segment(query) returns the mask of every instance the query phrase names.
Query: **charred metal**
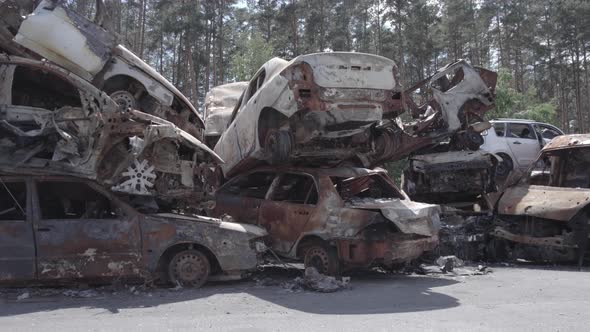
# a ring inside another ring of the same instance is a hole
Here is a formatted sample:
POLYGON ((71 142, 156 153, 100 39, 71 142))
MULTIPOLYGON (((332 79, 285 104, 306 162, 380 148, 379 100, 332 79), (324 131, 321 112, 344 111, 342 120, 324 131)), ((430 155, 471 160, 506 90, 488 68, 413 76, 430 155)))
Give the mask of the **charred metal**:
POLYGON ((312 266, 322 273, 332 274, 349 269, 382 266, 390 268, 417 258, 426 251, 432 250, 438 243, 439 206, 413 202, 400 190, 393 183, 384 171, 355 168, 313 169, 308 168, 268 167, 257 169, 234 178, 216 191, 216 204, 211 214, 217 216, 227 213, 239 222, 256 224, 268 230, 271 242, 270 246, 277 254, 286 258, 304 261, 306 266, 312 266))

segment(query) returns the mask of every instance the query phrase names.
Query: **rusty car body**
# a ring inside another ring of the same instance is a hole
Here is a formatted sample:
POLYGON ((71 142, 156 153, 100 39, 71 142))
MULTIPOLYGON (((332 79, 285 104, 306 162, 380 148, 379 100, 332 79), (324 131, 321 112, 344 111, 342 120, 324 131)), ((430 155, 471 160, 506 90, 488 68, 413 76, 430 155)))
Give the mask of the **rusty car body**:
POLYGON ((248 82, 235 82, 213 87, 206 95, 205 100, 204 119, 205 123, 204 140, 207 145, 213 149, 220 137, 227 127, 233 111, 242 93, 248 86, 248 82))
POLYGON ((143 214, 121 201, 110 192, 92 181, 72 177, 24 175, 0 175, 0 283, 69 282, 76 279, 104 282, 113 278, 126 279, 142 278, 146 281, 166 281, 186 287, 199 287, 212 278, 223 280, 240 278, 257 267, 259 251, 264 250, 263 238, 267 232, 253 225, 243 225, 195 215, 161 214, 143 214))
POLYGON ((25 171, 38 174, 52 174, 71 175, 92 179, 126 194, 156 196, 161 200, 171 203, 178 197, 199 199, 213 190, 206 180, 208 170, 214 170, 210 160, 221 161, 215 153, 196 138, 170 122, 146 113, 133 110, 121 110, 110 97, 81 78, 65 69, 46 61, 33 60, 14 56, 0 55, 0 152, 0 170, 5 173, 17 173, 25 171))
POLYGON ((211 212, 213 216, 229 215, 239 222, 257 224, 269 232, 269 247, 280 256, 290 259, 303 260, 306 266, 312 266, 322 273, 335 274, 349 269, 382 266, 390 268, 417 258, 423 253, 432 249, 438 244, 439 216, 440 208, 436 205, 413 202, 395 186, 384 170, 373 170, 358 168, 322 168, 262 167, 235 177, 216 191, 216 206, 211 212))
POLYGON ((529 169, 524 177, 504 190, 497 203, 497 220, 492 235, 504 241, 506 245, 495 244, 495 249, 511 257, 550 261, 576 261, 582 265, 587 248, 590 229, 590 172, 590 135, 586 134, 558 136, 545 145, 536 161, 529 169))
POLYGON ((226 163, 220 167, 227 178, 265 162, 270 164, 337 165, 351 165, 372 167, 387 160, 398 159, 416 150, 439 142, 456 135, 455 143, 462 146, 482 143, 480 132, 473 132, 472 124, 483 121, 483 113, 493 107, 496 74, 480 68, 474 68, 464 61, 459 61, 443 68, 431 77, 403 91, 396 78, 396 67, 392 60, 376 55, 357 53, 336 52, 301 55, 289 62, 279 58, 272 59, 262 66, 252 79, 235 107, 230 123, 214 149, 226 163), (415 121, 405 124, 399 122, 399 117, 408 108, 415 121), (424 102, 418 102, 419 98, 411 97, 422 93, 424 102))
MULTIPOLYGON (((28 52, 19 52, 11 43, 2 43, 11 54, 24 56, 33 53, 69 70, 104 91, 123 109, 136 109, 167 120, 201 140, 204 123, 196 109, 182 93, 160 74, 133 53, 117 42, 117 37, 100 26, 64 6, 59 0, 41 0, 33 12, 23 19, 18 17, 5 25, 7 30, 15 34, 14 41, 28 52)), ((6 12, 2 16, 18 15, 24 8, 20 11, 6 12)))
POLYGON ((499 158, 492 154, 481 151, 468 151, 450 151, 442 153, 434 153, 409 156, 409 162, 403 174, 402 187, 411 199, 416 201, 446 205, 466 209, 474 209, 477 203, 478 209, 488 208, 485 194, 497 191, 495 180, 495 169, 499 162, 499 158))

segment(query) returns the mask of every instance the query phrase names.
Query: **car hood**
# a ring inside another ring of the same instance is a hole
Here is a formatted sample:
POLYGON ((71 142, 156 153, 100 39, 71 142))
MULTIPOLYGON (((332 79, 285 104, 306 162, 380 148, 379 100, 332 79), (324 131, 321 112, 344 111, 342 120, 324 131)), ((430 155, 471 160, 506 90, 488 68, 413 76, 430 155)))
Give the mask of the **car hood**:
POLYGON ((376 210, 380 210, 384 217, 394 223, 402 233, 415 234, 426 236, 433 236, 437 234, 440 229, 440 215, 441 211, 440 206, 431 204, 414 202, 407 199, 358 199, 347 202, 348 207, 352 208, 376 210))
POLYGON ((237 232, 250 234, 258 237, 262 237, 268 234, 265 229, 254 225, 245 224, 230 222, 223 221, 219 219, 196 215, 185 215, 170 213, 159 213, 155 214, 150 214, 149 216, 158 218, 172 219, 193 222, 197 222, 206 223, 217 226, 219 228, 237 232))

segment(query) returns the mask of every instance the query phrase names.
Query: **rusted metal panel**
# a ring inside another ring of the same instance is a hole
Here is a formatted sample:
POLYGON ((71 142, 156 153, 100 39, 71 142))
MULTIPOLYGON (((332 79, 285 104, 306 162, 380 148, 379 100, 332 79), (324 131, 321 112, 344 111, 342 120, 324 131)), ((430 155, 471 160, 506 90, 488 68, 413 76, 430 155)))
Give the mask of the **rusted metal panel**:
POLYGON ((2 211, 0 223, 0 282, 18 280, 32 280, 36 277, 35 260, 35 240, 32 223, 33 219, 32 217, 31 194, 27 187, 30 186, 30 182, 23 179, 6 177, 2 177, 0 185, 0 194, 3 198, 2 205, 2 211), (15 215, 8 217, 7 211, 13 197, 19 201, 19 206, 13 207, 15 215), (21 192, 14 192, 15 185, 20 186, 21 192))
POLYGON ((553 150, 566 149, 578 147, 590 146, 590 134, 576 134, 572 135, 566 135, 558 136, 554 138, 548 143, 543 147, 542 152, 553 150))
POLYGON ((565 222, 569 220, 577 213, 590 203, 590 197, 588 189, 565 188, 545 186, 519 186, 510 187, 505 190, 498 204, 498 214, 532 216, 565 222))
POLYGON ((47 281, 67 281, 76 279, 97 280, 132 277, 149 281, 161 278, 167 271, 166 251, 177 245, 203 250, 212 262, 213 273, 223 278, 235 279, 256 268, 262 247, 258 246, 266 233, 263 229, 252 225, 244 225, 207 217, 172 214, 141 214, 115 197, 112 193, 92 182, 77 178, 57 176, 9 176, 1 175, 2 184, 28 183, 30 189, 1 194, 3 199, 22 193, 28 195, 26 201, 20 204, 26 211, 26 220, 0 220, 0 262, 0 282, 47 281), (66 218, 54 218, 59 215, 66 218))

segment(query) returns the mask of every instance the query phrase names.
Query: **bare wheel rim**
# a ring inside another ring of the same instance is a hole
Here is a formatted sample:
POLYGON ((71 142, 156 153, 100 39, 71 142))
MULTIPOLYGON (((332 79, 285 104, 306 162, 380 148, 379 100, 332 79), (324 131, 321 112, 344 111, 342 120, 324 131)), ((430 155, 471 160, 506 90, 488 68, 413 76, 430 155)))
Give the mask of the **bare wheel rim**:
POLYGON ((308 250, 308 255, 309 259, 308 260, 308 267, 314 267, 319 273, 325 274, 329 271, 330 267, 330 259, 329 255, 324 248, 318 247, 314 247, 308 250))
POLYGON ((111 99, 117 103, 122 110, 133 109, 137 108, 136 107, 136 102, 135 98, 132 93, 131 93, 127 91, 121 90, 115 92, 111 94, 111 99))
POLYGON ((199 287, 205 283, 209 274, 209 263, 206 257, 198 251, 191 250, 182 252, 176 255, 172 261, 170 267, 170 273, 171 281, 175 284, 179 284, 182 286, 199 287))

